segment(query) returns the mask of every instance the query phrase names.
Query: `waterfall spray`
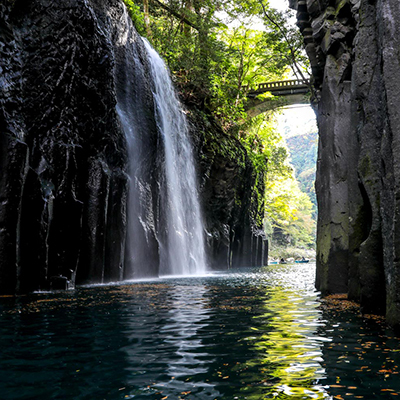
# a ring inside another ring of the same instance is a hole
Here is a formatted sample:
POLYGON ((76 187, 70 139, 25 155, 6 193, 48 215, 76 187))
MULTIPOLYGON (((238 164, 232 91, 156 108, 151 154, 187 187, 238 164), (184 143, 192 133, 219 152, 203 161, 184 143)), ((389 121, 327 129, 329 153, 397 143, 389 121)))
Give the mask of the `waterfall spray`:
POLYGON ((145 39, 140 38, 134 29, 125 8, 121 23, 121 35, 115 51, 116 56, 117 110, 126 138, 129 161, 129 173, 130 183, 127 211, 127 232, 124 279, 134 279, 159 275, 192 275, 201 274, 206 271, 204 232, 200 207, 192 144, 185 115, 176 93, 167 67, 161 58, 145 39))
POLYGON ((165 207, 167 237, 160 248, 160 275, 187 275, 205 273, 206 263, 203 227, 199 201, 192 145, 190 140, 186 118, 179 101, 166 65, 159 55, 151 46, 145 38, 144 40, 147 51, 154 83, 154 99, 157 125, 161 135, 164 148, 164 156, 165 180, 162 192, 162 207, 165 207))

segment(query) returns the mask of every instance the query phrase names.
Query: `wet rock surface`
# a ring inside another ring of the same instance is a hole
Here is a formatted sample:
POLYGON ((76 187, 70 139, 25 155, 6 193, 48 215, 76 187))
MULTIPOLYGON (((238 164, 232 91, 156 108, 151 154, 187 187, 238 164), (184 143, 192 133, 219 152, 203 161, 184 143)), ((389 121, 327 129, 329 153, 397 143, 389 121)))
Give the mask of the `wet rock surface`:
MULTIPOLYGON (((123 5, 119 0, 69 0, 58 2, 48 0, 6 1, 0 5, 0 294, 24 293, 31 291, 74 287, 75 283, 106 282, 126 279, 127 229, 129 186, 126 138, 116 111, 117 93, 124 89, 124 80, 116 74, 121 56, 113 45, 120 40, 123 5)), ((234 165, 234 156, 227 161, 220 153, 217 159, 205 160, 199 172, 209 174, 203 183, 203 191, 212 265, 224 266, 250 264, 252 247, 256 248, 251 215, 255 213, 250 186, 246 183, 251 175, 248 164, 240 168, 234 165), (232 201, 239 198, 244 200, 239 209, 232 201), (244 192, 239 196, 231 196, 231 190, 244 192), (236 252, 228 251, 233 245, 241 250, 236 252), (236 188, 239 173, 240 189, 236 188), (219 262, 231 257, 231 261, 219 262), (236 240, 231 240, 234 231, 236 240)), ((153 221, 147 233, 149 275, 157 275, 158 251, 157 231, 159 227, 154 221, 159 217, 156 151, 159 138, 155 125, 151 86, 143 79, 135 83, 135 96, 144 99, 142 122, 150 129, 141 137, 146 144, 149 162, 142 175, 150 177, 145 187, 149 222, 153 221)), ((207 157, 215 154, 204 146, 203 136, 199 142, 203 143, 197 150, 207 157)), ((144 58, 139 56, 140 63, 146 68, 144 58)))
MULTIPOLYGON (((0 190, 1 194, 0 239, 0 291, 4 293, 23 292, 49 288, 52 276, 62 277, 74 284, 76 269, 85 270, 91 268, 87 260, 101 268, 106 250, 105 237, 112 224, 105 211, 111 197, 118 207, 122 208, 127 180, 125 174, 126 156, 124 138, 119 127, 115 111, 115 97, 113 81, 113 63, 111 55, 111 28, 108 36, 104 32, 104 25, 95 15, 105 10, 92 8, 84 1, 68 1, 60 3, 44 0, 28 2, 5 2, 0 7, 0 19, 2 27, 0 35, 0 65, 2 81, 0 98, 2 167, 0 190), (109 190, 117 186, 120 190, 109 190)), ((124 229, 123 217, 117 224, 119 232, 124 229)), ((109 252, 121 254, 117 244, 109 252)))
POLYGON ((317 247, 317 287, 324 293, 348 292, 350 297, 361 302, 364 312, 378 312, 385 313, 390 324, 400 326, 399 242, 397 236, 399 229, 398 187, 400 118, 396 98, 400 89, 399 41, 400 23, 400 7, 396 0, 377 1, 359 0, 299 0, 291 2, 291 6, 298 10, 298 24, 303 34, 312 68, 315 90, 314 103, 317 108, 320 133, 320 142, 317 181, 319 212, 317 247))
POLYGON ((240 267, 259 266, 266 265, 268 261, 268 245, 262 223, 264 215, 264 176, 257 175, 245 149, 236 138, 223 132, 221 128, 214 122, 212 118, 197 110, 192 110, 190 117, 195 146, 198 155, 200 192, 204 213, 208 256, 212 269, 227 269, 240 267))

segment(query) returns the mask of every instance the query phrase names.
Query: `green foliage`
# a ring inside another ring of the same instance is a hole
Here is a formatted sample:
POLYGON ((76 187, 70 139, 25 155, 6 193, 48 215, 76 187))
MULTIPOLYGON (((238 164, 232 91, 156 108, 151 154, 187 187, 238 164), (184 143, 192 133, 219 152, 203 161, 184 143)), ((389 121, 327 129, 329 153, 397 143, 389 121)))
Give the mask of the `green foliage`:
POLYGON ((266 163, 265 188, 265 214, 264 229, 271 240, 283 245, 290 245, 304 247, 313 247, 315 240, 315 222, 312 215, 313 211, 313 206, 308 195, 302 192, 294 175, 292 167, 289 163, 289 153, 285 141, 276 130, 276 122, 272 115, 264 115, 253 119, 251 125, 246 127, 246 133, 242 133, 242 140, 250 155, 257 170, 261 169, 266 163))
MULTIPOLYGON (((165 59, 173 74, 181 95, 186 102, 209 108, 227 130, 246 119, 246 87, 255 85, 263 81, 281 79, 292 63, 290 47, 281 31, 267 20, 263 21, 263 9, 259 0, 202 0, 149 0, 149 23, 146 27, 142 0, 124 0, 140 34, 146 36, 165 59)), ((285 23, 287 16, 274 12, 267 7, 268 12, 281 24, 285 23)))
MULTIPOLYGON (((289 24, 288 21, 293 15, 291 11, 287 11, 286 13, 279 12, 273 9, 268 9, 265 5, 262 7, 263 11, 263 18, 265 26, 273 33, 271 37, 273 40, 270 44, 272 47, 276 43, 276 53, 280 58, 281 62, 290 65, 295 75, 302 78, 305 75, 310 75, 309 68, 309 62, 303 47, 303 38, 298 28, 293 24, 289 24)), ((264 0, 258 0, 260 4, 264 4, 264 0)))
POLYGON ((300 189, 309 196, 313 204, 313 214, 315 219, 317 211, 317 204, 314 184, 315 180, 317 155, 318 147, 317 149, 318 137, 317 131, 303 135, 293 136, 287 140, 288 147, 290 151, 290 157, 291 163, 294 167, 297 180, 299 181, 300 189))
POLYGON ((129 14, 134 24, 136 29, 139 33, 139 34, 144 35, 145 32, 145 28, 144 15, 141 7, 132 0, 124 0, 124 2, 127 8, 129 14))
POLYGON ((289 245, 301 247, 313 247, 315 243, 315 222, 312 216, 312 204, 307 194, 301 192, 297 182, 293 176, 289 178, 279 178, 272 181, 268 181, 266 187, 266 218, 269 224, 272 228, 270 238, 279 245, 289 245))
POLYGON ((278 62, 274 48, 270 45, 271 39, 269 33, 254 30, 241 25, 237 27, 221 29, 218 37, 222 41, 225 55, 216 66, 211 78, 211 99, 210 106, 225 127, 229 127, 246 118, 245 110, 247 101, 246 88, 255 86, 262 82, 281 79, 287 68, 287 64, 278 62))
POLYGON ((271 240, 280 244, 304 247, 313 247, 315 240, 315 222, 312 216, 313 206, 307 194, 302 192, 294 175, 292 167, 289 163, 289 153, 285 141, 276 130, 276 122, 272 115, 257 116, 239 132, 239 136, 247 150, 256 172, 261 175, 262 170, 265 181, 265 195, 263 203, 265 207, 264 229, 271 240))
POLYGON ((280 177, 284 177, 289 178, 292 174, 292 169, 287 162, 288 152, 284 141, 276 129, 276 122, 271 114, 264 114, 253 118, 248 124, 243 126, 239 134, 239 137, 246 148, 257 170, 262 167, 267 173, 267 180, 272 181, 280 177))

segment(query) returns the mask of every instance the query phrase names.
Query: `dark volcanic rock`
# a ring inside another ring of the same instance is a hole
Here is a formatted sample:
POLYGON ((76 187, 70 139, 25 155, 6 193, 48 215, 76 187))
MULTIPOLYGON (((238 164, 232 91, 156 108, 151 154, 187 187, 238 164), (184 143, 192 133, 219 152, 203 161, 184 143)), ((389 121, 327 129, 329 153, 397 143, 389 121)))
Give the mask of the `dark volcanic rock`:
POLYGON ((400 172, 399 151, 400 114, 397 99, 400 89, 400 65, 399 61, 400 43, 400 8, 397 0, 374 1, 362 0, 297 0, 290 4, 299 10, 298 23, 304 36, 313 71, 316 94, 314 101, 317 108, 320 133, 320 142, 317 186, 319 213, 317 247, 317 287, 324 292, 348 292, 351 297, 360 301, 365 312, 385 312, 389 322, 395 326, 400 326, 399 242, 396 235, 399 230, 399 183, 400 172), (313 33, 310 41, 310 26, 313 33))
POLYGON ((3 294, 41 289, 47 289, 56 282, 52 277, 65 277, 73 286, 77 267, 81 278, 90 275, 92 281, 102 281, 105 259, 110 270, 120 269, 123 260, 124 212, 109 217, 107 207, 111 201, 119 211, 125 209, 127 184, 125 140, 115 110, 114 68, 112 56, 112 24, 107 28, 98 15, 106 16, 106 10, 79 0, 57 2, 41 0, 29 2, 4 2, 0 7, 0 55, 1 86, 0 101, 1 124, 0 145, 1 159, 0 192, 1 200, 0 223, 0 290, 3 294), (106 236, 114 239, 106 242, 106 236))
POLYGON ((228 269, 236 267, 261 266, 267 264, 268 254, 268 245, 262 224, 264 215, 264 176, 257 175, 245 149, 238 140, 222 131, 212 118, 193 110, 189 116, 192 123, 192 130, 199 158, 200 171, 200 195, 202 200, 207 234, 207 250, 212 269, 228 269))
MULTIPOLYGON (((160 171, 159 133, 156 126, 152 90, 143 43, 132 26, 121 0, 67 0, 63 1, 39 0, 6 0, 0 3, 0 294, 20 293, 38 290, 71 288, 77 283, 116 281, 132 277, 131 259, 141 266, 146 277, 158 275, 160 235, 165 235, 159 203, 161 180, 160 171), (127 158, 128 147, 116 107, 124 103, 135 112, 137 151, 146 162, 134 167, 141 171, 135 182, 135 193, 129 191, 129 173, 134 163, 127 158), (134 198, 144 218, 134 218, 135 208, 131 204, 134 198), (128 34, 133 36, 128 53, 125 45, 128 34), (132 70, 123 70, 128 63, 132 70), (128 224, 131 231, 127 236, 128 224)), ((262 236, 257 229, 260 209, 255 190, 257 180, 240 144, 220 133, 216 137, 201 128, 196 134, 202 156, 203 190, 211 263, 219 268, 240 265, 260 264, 262 236), (230 154, 224 153, 225 145, 234 151, 230 154)))

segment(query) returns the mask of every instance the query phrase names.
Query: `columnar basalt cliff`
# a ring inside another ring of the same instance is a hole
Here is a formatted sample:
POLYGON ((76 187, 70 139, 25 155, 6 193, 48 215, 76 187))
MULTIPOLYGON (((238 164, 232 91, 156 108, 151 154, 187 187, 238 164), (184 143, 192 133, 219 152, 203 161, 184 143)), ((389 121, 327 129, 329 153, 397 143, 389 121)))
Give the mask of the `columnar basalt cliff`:
POLYGON ((191 114, 192 127, 199 158, 198 163, 200 167, 200 190, 205 216, 205 225, 207 233, 207 248, 209 253, 210 267, 214 269, 228 269, 232 268, 267 265, 268 261, 268 243, 263 229, 265 178, 263 172, 257 173, 245 149, 238 140, 224 132, 211 116, 194 110, 191 114))
POLYGON ((105 10, 97 9, 105 18, 102 22, 83 1, 70 0, 63 2, 41 1, 23 2, 3 2, 0 6, 0 66, 1 76, 0 109, 0 147, 1 157, 0 194, 1 198, 0 221, 0 293, 12 293, 66 286, 67 280, 73 284, 76 271, 82 283, 92 276, 94 281, 118 279, 124 258, 123 238, 126 234, 126 203, 127 185, 125 140, 116 115, 112 49, 112 38, 117 29, 105 10), (103 29, 105 24, 109 25, 108 32, 103 29))
MULTIPOLYGON (((161 237, 166 233, 163 213, 160 209, 161 165, 164 161, 160 146, 161 138, 156 119, 150 68, 143 43, 127 19, 122 0, 68 0, 57 2, 48 0, 20 1, 5 0, 0 3, 0 294, 28 292, 41 289, 73 287, 77 283, 116 281, 133 277, 127 262, 133 251, 127 231, 129 225, 130 199, 137 198, 143 211, 138 221, 138 229, 129 234, 141 243, 144 276, 156 276, 159 270, 161 237), (137 126, 132 128, 142 160, 136 181, 137 197, 130 194, 130 164, 123 112, 116 104, 133 102, 137 126), (126 71, 126 41, 132 45, 133 71, 126 71)), ((253 198, 253 188, 256 183, 250 164, 236 165, 233 155, 227 162, 204 135, 218 139, 224 133, 210 134, 207 130, 194 133, 202 165, 199 169, 206 223, 207 250, 212 265, 224 268, 234 265, 251 265, 260 237, 257 227, 260 209, 253 198), (228 188, 236 178, 226 172, 232 170, 239 174, 241 193, 231 193, 228 188), (219 214, 216 205, 227 214, 219 214), (231 211, 240 204, 240 211, 231 211)), ((237 153, 245 152, 239 144, 234 143, 237 153)))
POLYGON ((298 24, 304 37, 306 50, 310 58, 315 88, 314 103, 317 110, 320 138, 316 188, 318 195, 319 211, 317 249, 317 286, 323 293, 338 292, 348 292, 351 298, 359 300, 365 312, 385 312, 388 322, 395 326, 400 327, 400 237, 400 210, 398 201, 400 193, 400 109, 398 105, 398 96, 400 92, 400 3, 396 0, 292 0, 290 5, 298 11, 298 24))

